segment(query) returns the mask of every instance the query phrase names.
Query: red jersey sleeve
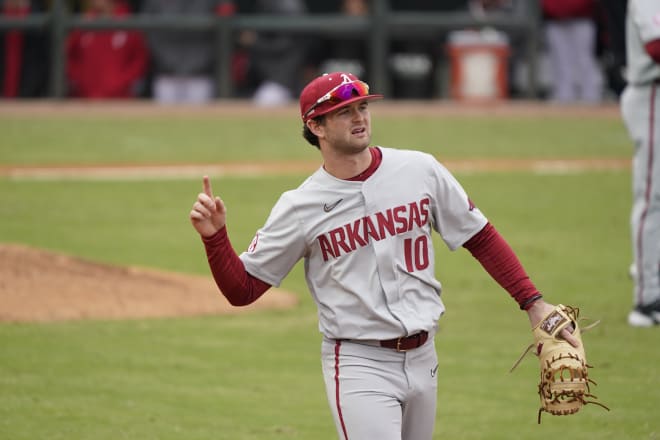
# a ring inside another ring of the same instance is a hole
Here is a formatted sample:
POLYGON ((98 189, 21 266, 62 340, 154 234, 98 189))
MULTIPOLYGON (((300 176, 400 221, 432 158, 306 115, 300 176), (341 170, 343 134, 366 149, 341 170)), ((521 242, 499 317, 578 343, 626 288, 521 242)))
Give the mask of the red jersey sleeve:
POLYGON ((225 226, 214 235, 210 237, 202 237, 211 271, 217 286, 230 303, 235 306, 245 306, 255 301, 272 286, 254 277, 247 272, 242 262, 232 247, 225 226))
POLYGON ((463 245, 481 264, 490 275, 496 281, 514 298, 521 308, 525 310, 537 299, 541 297, 539 292, 527 275, 518 258, 512 249, 491 223, 488 224, 463 245))

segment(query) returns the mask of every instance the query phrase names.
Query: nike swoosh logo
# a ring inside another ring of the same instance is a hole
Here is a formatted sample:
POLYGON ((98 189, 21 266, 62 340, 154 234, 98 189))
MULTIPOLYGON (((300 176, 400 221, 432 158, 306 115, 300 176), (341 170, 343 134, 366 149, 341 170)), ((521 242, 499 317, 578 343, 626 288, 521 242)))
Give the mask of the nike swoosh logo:
POLYGON ((436 374, 438 369, 439 365, 436 365, 435 368, 431 369, 431 377, 435 377, 436 374))
POLYGON ((335 202, 329 205, 328 204, 324 204, 323 209, 325 212, 329 212, 335 208, 339 203, 343 201, 343 199, 340 199, 335 202))

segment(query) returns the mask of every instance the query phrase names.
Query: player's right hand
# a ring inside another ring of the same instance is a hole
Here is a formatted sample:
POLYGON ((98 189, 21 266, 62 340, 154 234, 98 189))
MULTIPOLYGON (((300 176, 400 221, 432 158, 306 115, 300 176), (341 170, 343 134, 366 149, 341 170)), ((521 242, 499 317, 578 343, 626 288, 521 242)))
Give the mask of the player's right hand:
POLYGON ((201 236, 206 237, 212 236, 225 226, 226 222, 226 209, 224 204, 220 197, 213 196, 211 185, 208 176, 203 176, 203 192, 199 193, 197 200, 193 205, 189 217, 193 226, 201 236))

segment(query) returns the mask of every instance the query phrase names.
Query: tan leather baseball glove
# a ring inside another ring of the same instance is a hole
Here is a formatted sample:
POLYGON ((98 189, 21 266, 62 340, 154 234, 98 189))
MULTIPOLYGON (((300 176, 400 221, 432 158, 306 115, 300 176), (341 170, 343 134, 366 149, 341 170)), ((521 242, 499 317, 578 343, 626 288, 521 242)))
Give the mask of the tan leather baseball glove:
MULTIPOLYGON (((534 341, 520 357, 509 371, 513 371, 524 357, 532 348, 536 347, 535 354, 539 357, 541 373, 538 388, 541 404, 538 413, 538 421, 540 425, 542 412, 547 412, 553 415, 568 415, 576 413, 585 405, 590 403, 598 405, 609 410, 605 405, 595 401, 597 397, 590 393, 590 385, 597 385, 588 376, 588 369, 592 367, 587 362, 578 321, 579 309, 559 304, 536 325, 532 330, 534 341), (579 347, 574 347, 558 335, 562 329, 573 327, 572 335, 579 341, 579 347)), ((586 327, 583 331, 590 329, 599 322, 586 327)))

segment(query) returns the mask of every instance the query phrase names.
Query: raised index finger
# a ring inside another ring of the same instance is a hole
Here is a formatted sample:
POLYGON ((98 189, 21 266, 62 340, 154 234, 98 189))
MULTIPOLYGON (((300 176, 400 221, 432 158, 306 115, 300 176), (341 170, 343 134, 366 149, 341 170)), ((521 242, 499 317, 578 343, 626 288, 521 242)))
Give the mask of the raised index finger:
POLYGON ((204 176, 203 179, 203 187, 204 193, 210 197, 211 198, 213 198, 213 195, 210 181, 208 176, 204 176))

